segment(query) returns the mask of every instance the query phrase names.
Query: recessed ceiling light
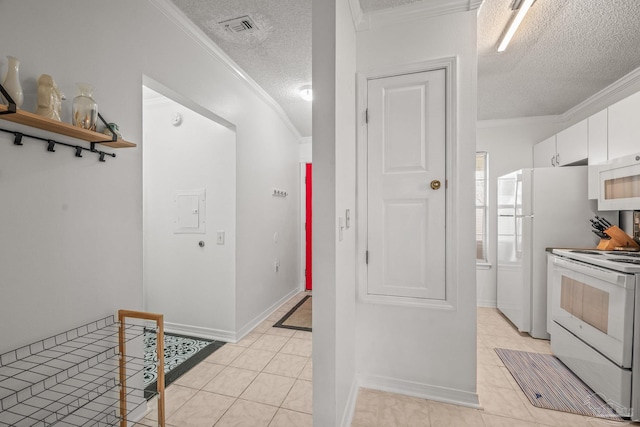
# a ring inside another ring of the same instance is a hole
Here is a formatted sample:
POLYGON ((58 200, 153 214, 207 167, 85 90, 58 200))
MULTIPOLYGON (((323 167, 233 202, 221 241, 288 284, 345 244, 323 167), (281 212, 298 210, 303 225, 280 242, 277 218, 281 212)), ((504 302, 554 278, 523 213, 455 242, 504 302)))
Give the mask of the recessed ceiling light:
POLYGON ((299 93, 300 97, 306 101, 312 101, 313 99, 312 85, 305 85, 301 87, 300 86, 299 93))

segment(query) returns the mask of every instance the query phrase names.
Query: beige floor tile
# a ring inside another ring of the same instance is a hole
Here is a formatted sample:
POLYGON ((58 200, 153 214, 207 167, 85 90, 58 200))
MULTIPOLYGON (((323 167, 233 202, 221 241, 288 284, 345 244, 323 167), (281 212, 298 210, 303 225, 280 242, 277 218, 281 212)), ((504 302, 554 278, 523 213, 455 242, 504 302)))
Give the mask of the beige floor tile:
POLYGON ((174 382, 176 384, 191 388, 200 389, 219 374, 226 366, 213 363, 203 362, 195 366, 174 382))
POLYGON ((281 408, 276 412, 276 414, 272 421, 269 425, 269 427, 313 427, 312 415, 293 411, 281 408))
POLYGON ((274 357, 264 369, 263 372, 295 378, 299 377, 310 358, 286 354, 278 353, 274 357))
POLYGON ((295 338, 312 340, 312 332, 302 331, 300 331, 296 330, 292 337, 295 338))
POLYGON ((310 340, 295 338, 291 338, 284 346, 280 351, 283 353, 290 354, 307 357, 311 357, 312 353, 312 341, 310 340))
POLYGON ((270 314, 272 315, 268 316, 266 320, 274 323, 278 321, 288 313, 288 310, 284 310, 280 309, 270 314))
POLYGON ((205 359, 206 362, 214 363, 224 365, 228 365, 246 350, 246 348, 235 344, 225 344, 205 359))
POLYGON ((276 353, 270 351, 248 348, 230 364, 230 366, 253 370, 258 372, 262 371, 267 364, 272 360, 276 353))
MULTIPOLYGON (((192 397, 197 393, 196 389, 184 387, 176 384, 171 384, 165 391, 165 419, 169 418, 174 413, 192 397)), ((147 417, 153 419, 157 419, 157 406, 155 406, 152 411, 147 417)))
POLYGON ((534 420, 524 404, 517 395, 515 390, 503 388, 485 386, 478 383, 478 391, 480 403, 487 413, 533 422, 534 420))
POLYGON ((274 352, 277 352, 286 344, 289 339, 288 337, 274 335, 264 334, 255 341, 249 348, 263 350, 274 352))
POLYGON ((431 425, 435 427, 457 427, 476 426, 481 427, 484 425, 480 412, 476 409, 453 405, 439 402, 430 401, 428 402, 431 425))
POLYGON ((295 380, 295 383, 289 392, 281 406, 284 408, 300 412, 311 414, 313 409, 312 390, 312 383, 309 381, 299 380, 295 380))
POLYGON ((539 426, 536 423, 499 416, 482 412, 481 415, 483 420, 486 427, 535 427, 539 426))
POLYGON ((312 358, 308 358, 308 361, 299 376, 299 378, 305 380, 312 381, 313 375, 313 363, 312 358))
POLYGON ((265 335, 273 335, 285 337, 289 338, 293 336, 296 331, 291 329, 285 328, 275 327, 273 327, 265 331, 265 335))
POLYGON ((170 423, 183 427, 210 427, 217 421, 234 402, 234 398, 204 391, 200 391, 195 395, 166 420, 170 423))
POLYGON ((365 426, 374 427, 378 426, 379 413, 380 407, 381 393, 377 391, 361 388, 358 392, 356 403, 352 420, 352 426, 365 426))
POLYGON ((381 392, 380 397, 379 418, 378 422, 380 426, 415 427, 429 427, 433 425, 430 420, 430 411, 427 400, 413 397, 381 392))
POLYGON ((253 332, 261 333, 263 334, 268 330, 273 327, 274 321, 272 321, 266 320, 262 322, 255 328, 254 328, 253 332))
POLYGON ((241 395, 240 398, 251 401, 276 406, 281 406, 296 380, 292 378, 265 373, 260 373, 241 395))
MULTIPOLYGON (((505 375, 505 372, 506 368, 494 365, 478 365, 477 374, 477 381, 485 386, 492 387, 500 387, 510 389, 512 388, 512 384, 509 380, 505 375)), ((507 370, 506 374, 512 377, 507 370)))
POLYGON ((214 427, 268 427, 274 416, 278 408, 271 406, 249 401, 238 399, 214 427))
POLYGON ((244 347, 249 347, 259 338, 263 335, 263 334, 255 332, 251 332, 244 337, 237 343, 234 345, 244 347))
POLYGON ((226 367, 212 380, 203 387, 203 390, 228 396, 236 397, 240 396, 249 385, 254 380, 257 375, 257 372, 250 370, 233 367, 226 367))

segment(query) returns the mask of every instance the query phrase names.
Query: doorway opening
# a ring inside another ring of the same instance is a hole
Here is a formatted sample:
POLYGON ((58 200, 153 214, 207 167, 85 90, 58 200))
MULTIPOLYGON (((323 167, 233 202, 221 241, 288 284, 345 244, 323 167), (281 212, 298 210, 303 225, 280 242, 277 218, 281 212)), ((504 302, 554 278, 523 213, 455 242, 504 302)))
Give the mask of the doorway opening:
POLYGON ((225 341, 227 331, 233 331, 235 326, 236 260, 236 133, 233 125, 202 107, 146 78, 143 88, 143 294, 145 310, 165 314, 165 330, 180 334, 225 341))

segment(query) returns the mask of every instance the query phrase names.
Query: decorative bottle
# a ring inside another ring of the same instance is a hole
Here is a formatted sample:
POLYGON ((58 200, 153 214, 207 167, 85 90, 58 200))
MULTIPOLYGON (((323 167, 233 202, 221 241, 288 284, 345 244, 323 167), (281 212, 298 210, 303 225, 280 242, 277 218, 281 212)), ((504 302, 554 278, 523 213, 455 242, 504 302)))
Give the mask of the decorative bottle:
POLYGON ((98 107, 92 96, 94 88, 90 85, 85 83, 77 83, 80 94, 74 98, 72 108, 72 125, 89 130, 95 131, 98 117, 98 107))
POLYGON ((23 103, 24 99, 23 91, 20 83, 19 76, 19 69, 20 61, 16 58, 11 56, 7 56, 8 64, 8 70, 7 75, 2 85, 6 91, 13 100, 17 107, 21 107, 23 103))

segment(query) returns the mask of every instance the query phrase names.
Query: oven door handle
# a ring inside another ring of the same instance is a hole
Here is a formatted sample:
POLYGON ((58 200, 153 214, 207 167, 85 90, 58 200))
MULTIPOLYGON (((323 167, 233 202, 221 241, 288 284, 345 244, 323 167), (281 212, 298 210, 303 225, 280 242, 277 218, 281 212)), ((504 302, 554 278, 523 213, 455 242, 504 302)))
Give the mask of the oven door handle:
POLYGON ((597 278, 602 280, 625 288, 629 288, 634 286, 634 282, 629 280, 629 275, 622 273, 615 272, 610 270, 602 269, 596 266, 592 266, 584 263, 562 259, 558 257, 554 257, 553 263, 558 266, 573 271, 597 278))

